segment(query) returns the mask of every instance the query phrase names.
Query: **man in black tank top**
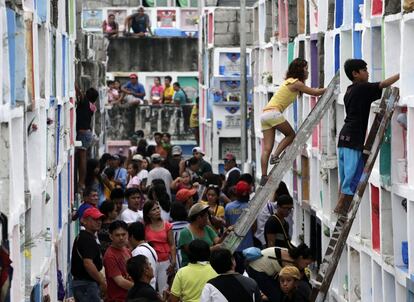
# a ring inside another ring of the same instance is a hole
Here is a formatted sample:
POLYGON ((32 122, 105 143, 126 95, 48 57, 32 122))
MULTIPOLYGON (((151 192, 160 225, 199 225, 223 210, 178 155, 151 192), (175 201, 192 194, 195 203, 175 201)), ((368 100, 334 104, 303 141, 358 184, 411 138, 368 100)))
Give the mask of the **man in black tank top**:
POLYGON ((259 288, 256 282, 252 279, 239 274, 240 273, 235 272, 235 261, 230 251, 226 249, 219 249, 212 252, 210 259, 210 263, 214 270, 220 275, 208 281, 203 290, 200 300, 200 302, 244 302, 255 302, 262 301, 259 288))

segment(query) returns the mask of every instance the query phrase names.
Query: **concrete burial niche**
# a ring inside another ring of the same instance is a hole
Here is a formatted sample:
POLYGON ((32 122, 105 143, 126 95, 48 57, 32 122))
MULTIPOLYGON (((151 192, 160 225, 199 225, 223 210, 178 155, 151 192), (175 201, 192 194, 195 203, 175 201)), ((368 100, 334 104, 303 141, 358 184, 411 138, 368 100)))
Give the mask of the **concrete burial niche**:
MULTIPOLYGON (((385 77, 388 77, 397 73, 400 71, 401 49, 401 29, 400 22, 396 20, 395 21, 391 20, 391 21, 386 20, 384 27, 384 41, 385 45, 384 50, 384 58, 385 56, 384 65, 385 77)), ((393 86, 399 87, 400 83, 398 80, 393 86)))
POLYGON ((371 12, 372 16, 381 16, 383 12, 383 1, 381 0, 370 0, 372 1, 371 4, 372 5, 371 8, 372 9, 371 12))
POLYGON ((401 0, 384 0, 384 15, 387 15, 399 13, 401 12, 401 0))
POLYGON ((402 104, 406 104, 412 106, 414 103, 414 87, 413 83, 414 75, 414 69, 411 67, 414 66, 414 57, 412 53, 412 50, 414 46, 414 17, 412 12, 411 14, 405 15, 406 19, 402 24, 402 35, 400 64, 401 64, 400 96, 401 98, 402 104))

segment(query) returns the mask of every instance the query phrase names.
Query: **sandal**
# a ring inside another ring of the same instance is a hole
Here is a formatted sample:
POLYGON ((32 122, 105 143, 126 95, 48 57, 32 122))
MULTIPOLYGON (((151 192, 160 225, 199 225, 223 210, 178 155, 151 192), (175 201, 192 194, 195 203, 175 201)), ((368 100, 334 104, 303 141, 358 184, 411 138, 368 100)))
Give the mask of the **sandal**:
POLYGON ((272 154, 270 158, 270 164, 273 165, 277 165, 280 161, 280 157, 276 156, 272 154))
POLYGON ((268 176, 264 175, 262 175, 259 183, 260 184, 258 185, 263 187, 266 183, 268 179, 268 176))

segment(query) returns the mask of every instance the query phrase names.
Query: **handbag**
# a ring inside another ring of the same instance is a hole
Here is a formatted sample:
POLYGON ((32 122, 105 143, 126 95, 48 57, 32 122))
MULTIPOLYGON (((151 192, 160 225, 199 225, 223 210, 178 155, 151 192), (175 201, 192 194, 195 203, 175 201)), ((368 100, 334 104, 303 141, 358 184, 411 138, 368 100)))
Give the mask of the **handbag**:
POLYGON ((275 217, 281 226, 283 231, 283 234, 288 245, 288 249, 293 249, 294 247, 295 246, 291 243, 289 238, 284 227, 282 222, 279 217, 275 214, 271 215, 274 217, 275 217))

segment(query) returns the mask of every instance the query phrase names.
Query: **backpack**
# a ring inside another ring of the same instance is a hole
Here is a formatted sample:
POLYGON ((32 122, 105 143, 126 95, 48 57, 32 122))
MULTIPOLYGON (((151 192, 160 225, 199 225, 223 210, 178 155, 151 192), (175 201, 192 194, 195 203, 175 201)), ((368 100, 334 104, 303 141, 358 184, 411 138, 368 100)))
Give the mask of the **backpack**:
POLYGON ((263 257, 263 255, 261 251, 262 250, 257 247, 250 247, 243 250, 242 253, 244 257, 247 262, 251 262, 263 257))

